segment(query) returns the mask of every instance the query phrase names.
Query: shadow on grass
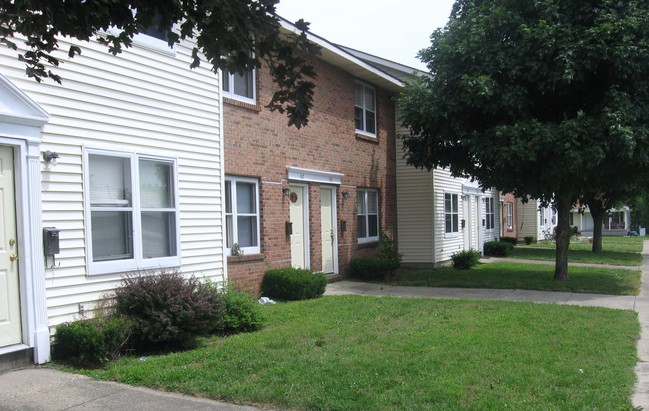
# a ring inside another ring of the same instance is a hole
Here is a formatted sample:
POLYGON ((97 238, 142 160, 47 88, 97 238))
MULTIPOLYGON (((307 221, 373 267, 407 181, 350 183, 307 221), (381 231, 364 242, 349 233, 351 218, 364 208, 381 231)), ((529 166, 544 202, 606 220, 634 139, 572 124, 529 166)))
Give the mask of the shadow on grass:
MULTIPOLYGON (((599 253, 594 253, 588 250, 577 250, 571 249, 569 252, 569 262, 573 262, 616 265, 627 266, 634 266, 642 264, 642 258, 641 254, 632 252, 606 251, 599 253)), ((512 258, 526 259, 533 260, 555 260, 556 252, 554 248, 515 247, 510 256, 512 258)))
POLYGON ((399 270, 396 285, 414 286, 503 289, 520 289, 546 291, 557 291, 619 295, 638 295, 640 284, 640 271, 625 269, 611 269, 595 267, 569 267, 569 281, 558 281, 553 279, 554 266, 504 262, 498 262, 479 265, 469 270, 458 270, 448 267, 438 269, 412 270, 403 269, 399 270))

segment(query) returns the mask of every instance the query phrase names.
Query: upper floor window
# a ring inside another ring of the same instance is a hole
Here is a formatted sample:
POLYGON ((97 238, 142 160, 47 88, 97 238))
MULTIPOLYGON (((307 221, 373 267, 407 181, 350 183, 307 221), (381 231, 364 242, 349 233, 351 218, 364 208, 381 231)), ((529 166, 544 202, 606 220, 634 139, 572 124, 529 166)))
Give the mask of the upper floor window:
POLYGON ((513 230, 513 203, 509 202, 507 203, 506 204, 506 226, 507 230, 513 230))
POLYGON ((376 92, 374 87, 360 82, 355 82, 355 98, 354 102, 355 106, 355 127, 357 132, 375 137, 376 135, 376 92))
POLYGON ((234 244, 237 244, 242 251, 246 254, 255 254, 260 252, 259 239, 259 198, 258 181, 255 179, 226 176, 225 186, 226 230, 226 245, 229 255, 234 244))
POLYGON ((459 233, 459 203, 458 194, 445 193, 444 211, 445 219, 445 233, 448 234, 459 233))
POLYGON ((556 225, 557 223, 557 210, 553 208, 552 211, 551 219, 551 223, 552 225, 556 225))
POLYGON ((494 202, 494 198, 485 198, 485 209, 486 229, 489 230, 493 230, 495 227, 495 215, 494 202))
POLYGON ((92 150, 88 150, 86 172, 88 207, 87 205, 89 272, 95 274, 180 265, 178 226, 178 213, 176 193, 176 164, 174 160, 153 158, 127 153, 111 153, 92 150))
POLYGON ((359 189, 357 192, 357 237, 359 243, 375 241, 378 241, 379 237, 378 200, 378 190, 374 189, 359 189))
POLYGON ((254 104, 256 103, 256 83, 255 78, 256 70, 252 69, 242 75, 238 73, 229 73, 223 70, 222 73, 223 96, 244 102, 254 104))

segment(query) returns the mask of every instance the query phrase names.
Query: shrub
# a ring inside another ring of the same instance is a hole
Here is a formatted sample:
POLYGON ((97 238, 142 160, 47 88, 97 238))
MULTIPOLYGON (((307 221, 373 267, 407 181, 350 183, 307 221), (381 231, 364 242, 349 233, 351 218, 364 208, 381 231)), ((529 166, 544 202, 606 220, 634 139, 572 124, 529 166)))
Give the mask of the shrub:
POLYGON ((399 267, 394 265, 394 261, 385 260, 378 257, 366 257, 364 258, 355 258, 351 259, 349 269, 349 276, 356 279, 368 281, 377 280, 382 280, 385 278, 386 274, 399 267))
POLYGON ((502 242, 510 243, 514 246, 516 246, 518 242, 518 239, 515 237, 501 237, 500 240, 502 242))
POLYGON ((220 292, 223 301, 225 305, 225 311, 223 316, 216 327, 216 331, 220 333, 233 333, 255 331, 261 329, 264 324, 264 320, 260 304, 249 294, 245 290, 238 289, 228 283, 220 292))
POLYGON ((213 291, 211 286, 194 278, 187 278, 178 272, 164 272, 132 273, 123 278, 122 284, 115 292, 115 307, 117 312, 132 319, 134 323, 133 340, 136 347, 152 350, 158 350, 195 347, 198 335, 207 335, 224 314, 225 308, 221 296, 213 291))
POLYGON ((509 255, 513 248, 513 246, 511 243, 496 241, 484 242, 484 253, 488 256, 505 257, 509 255))
POLYGON ((461 269, 465 270, 470 268, 478 264, 481 254, 475 250, 471 249, 454 253, 451 257, 454 269, 461 269))
POLYGON ((533 241, 534 243, 534 237, 532 236, 525 236, 524 239, 525 244, 528 245, 530 245, 533 241))
POLYGON ((392 235, 386 232, 381 231, 379 237, 379 249, 378 258, 385 261, 390 268, 388 269, 391 271, 398 269, 400 265, 402 258, 402 254, 398 250, 397 244, 392 235))
POLYGON ((328 281, 326 275, 321 273, 313 273, 308 270, 288 267, 289 268, 271 269, 266 271, 262 280, 261 289, 263 295, 274 299, 287 301, 302 300, 317 298, 323 295, 328 281))
POLYGON ((127 318, 123 316, 111 316, 86 319, 69 323, 64 323, 57 326, 52 347, 52 357, 56 360, 66 359, 82 365, 99 365, 117 357, 125 346, 131 334, 133 323, 127 318))

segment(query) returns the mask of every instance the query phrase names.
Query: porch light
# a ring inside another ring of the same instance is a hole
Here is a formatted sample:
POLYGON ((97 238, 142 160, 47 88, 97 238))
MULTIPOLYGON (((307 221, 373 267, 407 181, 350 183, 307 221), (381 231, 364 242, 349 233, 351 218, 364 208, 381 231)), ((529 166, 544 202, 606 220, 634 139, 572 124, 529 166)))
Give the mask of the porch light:
POLYGON ((47 167, 52 167, 57 165, 57 159, 59 158, 59 154, 58 153, 48 150, 44 152, 43 152, 42 156, 45 162, 47 167))

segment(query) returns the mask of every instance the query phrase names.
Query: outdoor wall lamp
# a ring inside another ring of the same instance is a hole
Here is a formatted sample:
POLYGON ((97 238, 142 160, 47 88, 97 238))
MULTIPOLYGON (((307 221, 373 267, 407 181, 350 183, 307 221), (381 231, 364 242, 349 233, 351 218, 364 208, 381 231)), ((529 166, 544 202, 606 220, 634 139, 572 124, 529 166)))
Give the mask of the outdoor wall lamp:
POLYGON ((48 150, 44 152, 43 152, 42 156, 45 162, 47 167, 52 167, 56 165, 57 163, 57 159, 59 158, 59 154, 58 153, 48 150))
POLYGON ((282 190, 283 196, 288 197, 290 194, 290 188, 286 187, 285 186, 282 190))
POLYGON ((350 194, 350 193, 345 191, 345 192, 342 193, 343 199, 349 199, 351 195, 350 194))

